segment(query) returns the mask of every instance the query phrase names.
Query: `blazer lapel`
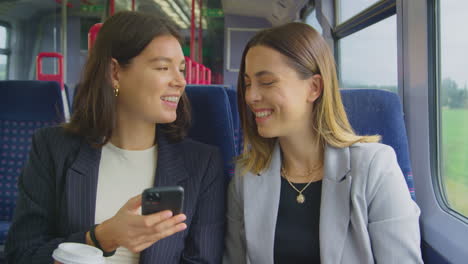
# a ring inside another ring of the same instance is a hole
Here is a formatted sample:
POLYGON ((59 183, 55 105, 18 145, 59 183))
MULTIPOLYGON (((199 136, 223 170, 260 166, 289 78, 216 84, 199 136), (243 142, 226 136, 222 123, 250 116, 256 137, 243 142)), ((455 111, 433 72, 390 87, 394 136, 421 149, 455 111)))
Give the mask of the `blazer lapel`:
POLYGON ((86 143, 82 143, 76 159, 69 169, 67 169, 65 187, 67 208, 70 230, 77 232, 86 229, 95 224, 95 212, 96 200, 97 184, 101 154, 101 149, 95 149, 86 143))
POLYGON ((170 143, 163 133, 158 133, 158 153, 156 174, 155 179, 154 186, 163 186, 176 185, 188 177, 183 158, 183 151, 179 143, 170 143))
MULTIPOLYGON (((180 185, 181 182, 188 178, 188 174, 185 167, 183 156, 183 150, 181 147, 180 143, 171 143, 159 129, 157 133, 158 150, 156 176, 155 177, 154 186, 167 186, 180 185)), ((161 242, 169 243, 175 237, 168 237, 158 243, 153 244, 152 246, 141 252, 139 263, 159 263, 163 259, 165 254, 171 254, 168 251, 168 245, 164 246, 161 246, 161 242)))
POLYGON ((325 150, 325 164, 324 177, 322 185, 321 205, 320 214, 320 245, 321 259, 322 263, 341 263, 341 259, 348 229, 350 218, 350 191, 352 178, 349 174, 350 170, 350 153, 349 148, 335 148, 328 145, 325 150))
POLYGON ((279 144, 277 143, 274 149, 270 166, 258 175, 250 173, 246 174, 243 182, 244 196, 244 213, 246 241, 248 250, 247 255, 251 263, 273 263, 275 230, 280 197, 281 180, 280 177, 281 155, 279 144))

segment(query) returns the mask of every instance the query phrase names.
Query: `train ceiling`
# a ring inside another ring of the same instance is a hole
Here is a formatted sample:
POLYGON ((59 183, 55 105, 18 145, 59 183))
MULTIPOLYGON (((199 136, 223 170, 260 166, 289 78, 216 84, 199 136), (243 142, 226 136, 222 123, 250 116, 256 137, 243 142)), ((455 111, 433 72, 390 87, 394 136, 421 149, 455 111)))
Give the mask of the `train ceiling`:
POLYGON ((292 21, 298 18, 297 16, 299 12, 310 0, 222 0, 222 6, 225 14, 229 14, 246 16, 261 17, 265 18, 270 21, 273 25, 277 25, 292 21))
MULTIPOLYGON (((61 0, 0 0, 0 17, 8 18, 6 20, 24 20, 41 13, 54 12, 59 14, 61 6, 61 0)), ((185 29, 189 28, 190 24, 192 0, 136 0, 136 6, 138 11, 157 13, 168 17, 178 24, 181 28, 185 29)), ((68 0, 69 5, 68 9, 69 15, 88 17, 102 17, 103 12, 102 7, 106 7, 109 0, 68 0), (84 5, 97 6, 102 8, 98 11, 89 11, 90 9, 84 11, 81 7, 84 5)), ((131 9, 131 0, 115 0, 115 11, 131 9)), ((203 0, 204 8, 220 8, 220 0, 203 0)), ((197 8, 195 9, 196 17, 199 17, 199 9, 197 4, 197 8)), ((203 27, 206 28, 207 19, 203 19, 203 27)))

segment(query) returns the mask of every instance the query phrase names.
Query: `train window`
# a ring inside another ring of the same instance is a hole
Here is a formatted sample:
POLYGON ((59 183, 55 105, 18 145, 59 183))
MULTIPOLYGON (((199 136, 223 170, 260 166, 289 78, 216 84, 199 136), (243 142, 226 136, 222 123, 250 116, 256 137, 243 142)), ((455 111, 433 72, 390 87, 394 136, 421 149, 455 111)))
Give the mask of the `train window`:
POLYGON ((5 26, 0 25, 0 49, 6 49, 7 47, 7 27, 5 26))
POLYGON ((6 25, 0 23, 0 80, 4 80, 8 79, 8 56, 10 51, 9 50, 9 27, 6 25))
POLYGON ((316 12, 315 8, 306 18, 305 23, 311 26, 319 32, 319 34, 322 34, 322 28, 318 20, 317 19, 316 12))
POLYGON ((339 59, 341 88, 348 88, 382 89, 397 93, 398 92, 397 55, 397 38, 396 15, 392 16, 339 40, 339 59))
POLYGON ((468 6, 468 2, 452 0, 439 0, 439 21, 439 75, 438 89, 439 95, 438 123, 439 129, 439 169, 442 185, 444 189, 446 201, 450 208, 467 217, 468 217, 468 106, 468 35, 460 33, 457 27, 465 23, 468 6))
POLYGON ((128 11, 132 10, 132 1, 124 0, 115 0, 115 7, 114 11, 115 13, 121 11, 128 11))
POLYGON ((6 80, 7 78, 7 55, 1 54, 0 55, 0 80, 6 80))
POLYGON ((373 4, 379 1, 380 0, 336 0, 336 1, 338 8, 337 7, 338 15, 338 22, 340 23, 345 21, 356 15, 373 4))

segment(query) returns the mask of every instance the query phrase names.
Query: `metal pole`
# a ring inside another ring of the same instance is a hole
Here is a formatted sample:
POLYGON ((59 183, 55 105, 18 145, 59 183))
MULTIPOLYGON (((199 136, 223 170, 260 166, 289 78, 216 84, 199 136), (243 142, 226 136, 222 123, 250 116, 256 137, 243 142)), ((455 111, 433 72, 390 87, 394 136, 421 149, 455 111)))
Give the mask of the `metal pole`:
POLYGON ((190 57, 193 61, 197 61, 195 59, 195 46, 194 48, 195 42, 195 0, 192 0, 191 20, 191 28, 190 47, 190 57))
POLYGON ((62 14, 61 37, 61 49, 63 57, 63 80, 65 84, 67 81, 67 6, 68 0, 62 0, 62 9, 61 16, 62 14))
MULTIPOLYGON (((63 84, 65 85, 67 81, 67 8, 68 0, 62 0, 62 16, 61 39, 61 47, 63 59, 62 72, 63 84)), ((65 120, 67 123, 70 119, 70 114, 67 95, 63 85, 61 88, 62 99, 64 108, 64 114, 65 120)))
POLYGON ((132 0, 132 11, 135 11, 135 1, 137 0, 132 0))
POLYGON ((203 32, 202 23, 202 4, 203 0, 199 0, 199 27, 198 46, 198 62, 201 64, 203 64, 203 60, 202 45, 203 32))
POLYGON ((109 10, 110 16, 114 15, 115 9, 115 0, 110 0, 109 5, 109 10))

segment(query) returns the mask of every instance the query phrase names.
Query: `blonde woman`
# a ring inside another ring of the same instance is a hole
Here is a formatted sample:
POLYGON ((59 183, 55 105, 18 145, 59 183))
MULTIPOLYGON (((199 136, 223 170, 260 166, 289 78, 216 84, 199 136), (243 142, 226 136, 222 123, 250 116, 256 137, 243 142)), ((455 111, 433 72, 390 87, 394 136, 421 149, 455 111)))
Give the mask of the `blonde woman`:
POLYGON ((392 148, 378 143, 379 136, 359 136, 354 133, 348 121, 341 101, 333 56, 324 39, 310 26, 300 23, 292 23, 261 31, 249 41, 242 57, 238 86, 239 111, 245 139, 243 155, 239 159, 235 177, 230 184, 228 195, 228 226, 224 263, 296 263, 422 263, 420 248, 420 235, 418 222, 420 210, 412 200, 392 148))

